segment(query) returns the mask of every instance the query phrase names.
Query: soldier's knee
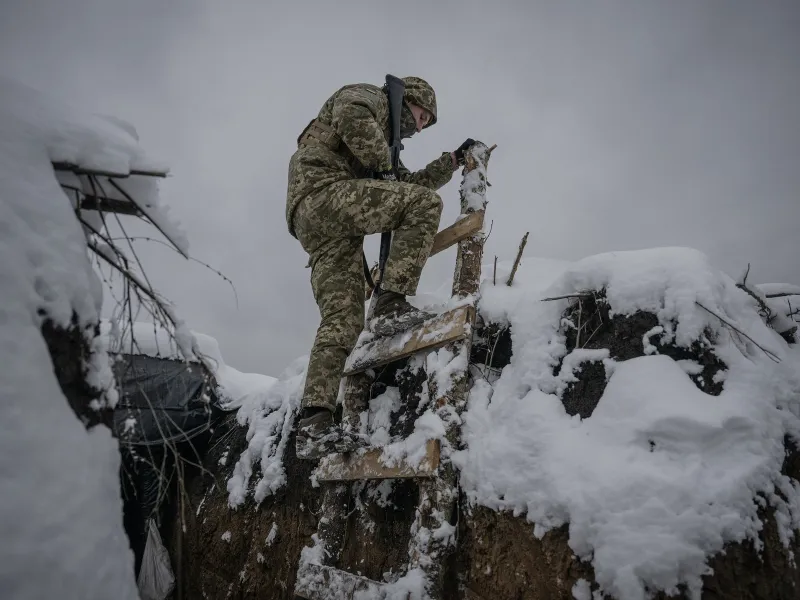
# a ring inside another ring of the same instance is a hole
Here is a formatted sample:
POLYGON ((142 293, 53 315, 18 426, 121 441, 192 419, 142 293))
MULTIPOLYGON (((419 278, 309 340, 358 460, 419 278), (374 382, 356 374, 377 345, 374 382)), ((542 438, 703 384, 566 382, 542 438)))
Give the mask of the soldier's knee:
POLYGON ((417 200, 419 206, 422 210, 438 217, 440 216, 443 209, 443 201, 437 192, 426 188, 421 188, 419 192, 419 196, 417 200))

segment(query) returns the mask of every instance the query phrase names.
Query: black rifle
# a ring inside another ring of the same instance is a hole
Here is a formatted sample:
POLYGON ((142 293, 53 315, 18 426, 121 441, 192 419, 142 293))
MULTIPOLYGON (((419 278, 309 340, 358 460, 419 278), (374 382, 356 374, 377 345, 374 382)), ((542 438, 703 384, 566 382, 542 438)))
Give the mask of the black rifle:
MULTIPOLYGON (((394 174, 398 174, 400 159, 400 151, 404 148, 401 142, 400 129, 402 105, 404 94, 404 82, 399 78, 387 73, 385 85, 388 93, 389 105, 390 139, 390 147, 392 170, 394 174)), ((377 298, 383 278, 384 270, 388 257, 391 244, 391 231, 381 233, 381 243, 379 257, 379 268, 377 281, 373 284, 365 255, 363 258, 365 275, 368 283, 373 289, 373 298, 377 298)))

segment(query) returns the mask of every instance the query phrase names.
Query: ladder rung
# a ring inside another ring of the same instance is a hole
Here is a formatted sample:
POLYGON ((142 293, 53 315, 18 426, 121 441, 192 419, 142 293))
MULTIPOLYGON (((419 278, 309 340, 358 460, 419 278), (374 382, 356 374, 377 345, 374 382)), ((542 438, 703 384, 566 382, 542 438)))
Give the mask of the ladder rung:
POLYGON ((422 350, 432 350, 464 337, 469 333, 474 316, 474 307, 464 306, 439 315, 422 323, 415 327, 391 337, 382 337, 355 349, 347 359, 344 369, 344 375, 351 375, 392 362, 411 355, 422 350))
POLYGON ((434 239, 432 248, 429 255, 432 256, 477 233, 482 229, 484 221, 484 211, 480 210, 469 214, 455 222, 454 224, 438 232, 434 239))
POLYGON ((368 592, 370 598, 379 598, 381 589, 385 584, 332 567, 310 564, 298 572, 294 594, 308 600, 351 600, 356 592, 368 592))
POLYGON ((381 460, 382 448, 376 448, 360 453, 328 456, 322 459, 316 472, 317 481, 327 482, 403 478, 429 478, 435 475, 439 465, 440 455, 440 445, 439 440, 429 440, 426 444, 426 454, 418 466, 414 467, 403 461, 391 466, 385 465, 381 460))

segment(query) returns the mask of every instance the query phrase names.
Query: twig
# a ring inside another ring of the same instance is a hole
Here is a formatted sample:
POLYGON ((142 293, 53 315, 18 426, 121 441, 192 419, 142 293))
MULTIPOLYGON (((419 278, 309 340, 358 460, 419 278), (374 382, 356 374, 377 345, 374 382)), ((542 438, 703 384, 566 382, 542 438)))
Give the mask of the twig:
MULTIPOLYGON (((745 271, 745 272, 742 277, 741 281, 741 285, 746 285, 746 281, 750 271, 751 266, 749 262, 745 271)), ((740 284, 737 284, 737 288, 738 286, 740 284)))
POLYGON ((514 277, 522 257, 523 251, 527 242, 529 232, 526 232, 521 241, 519 247, 517 255, 514 262, 508 279, 506 283, 507 286, 511 286, 513 282, 514 277))
POLYGON ((493 280, 493 285, 496 285, 497 262, 497 255, 495 255, 494 260, 493 280))
POLYGON ((553 297, 544 298, 539 301, 543 301, 541 302, 548 301, 554 301, 563 299, 578 298, 587 298, 593 295, 593 291, 585 291, 587 292, 576 293, 559 296, 553 297))
POLYGON ((796 296, 800 296, 800 292, 781 292, 779 293, 765 294, 765 297, 769 299, 776 298, 796 296))
POLYGON ((760 308, 760 314, 766 321, 769 324, 773 318, 772 311, 763 299, 757 293, 747 286, 746 281, 750 271, 751 266, 748 262, 747 268, 740 282, 736 284, 736 287, 742 290, 756 300, 760 308))
MULTIPOLYGON (((231 279, 226 276, 221 272, 210 265, 190 255, 189 260, 200 264, 210 270, 223 279, 231 286, 235 296, 237 310, 239 305, 238 298, 238 294, 234 284, 231 279)), ((114 238, 107 238, 114 241, 121 239, 127 239, 132 242, 137 241, 146 241, 160 244, 175 252, 177 252, 174 247, 162 240, 145 236, 130 236, 132 237, 114 238)))
POLYGON ((694 301, 697 305, 712 315, 716 317, 723 323, 753 343, 757 347, 763 351, 770 359, 777 363, 781 363, 781 359, 774 353, 768 350, 762 346, 752 338, 725 319, 716 313, 707 308, 698 301, 694 301))

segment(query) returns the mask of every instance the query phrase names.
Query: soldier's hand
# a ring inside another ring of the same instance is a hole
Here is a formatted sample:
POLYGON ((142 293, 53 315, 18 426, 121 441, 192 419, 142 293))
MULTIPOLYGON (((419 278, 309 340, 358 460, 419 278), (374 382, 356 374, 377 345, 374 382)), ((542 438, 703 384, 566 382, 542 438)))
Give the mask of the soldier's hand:
POLYGON ((464 155, 465 151, 475 144, 475 140, 471 138, 467 138, 453 153, 454 156, 458 165, 464 165, 464 155))
POLYGON ((464 154, 471 146, 475 144, 475 140, 471 138, 467 138, 453 153, 455 157, 458 164, 463 166, 464 162, 464 154))
POLYGON ((387 181, 397 181, 398 179, 396 175, 393 171, 385 171, 381 172, 375 172, 375 178, 387 181))

